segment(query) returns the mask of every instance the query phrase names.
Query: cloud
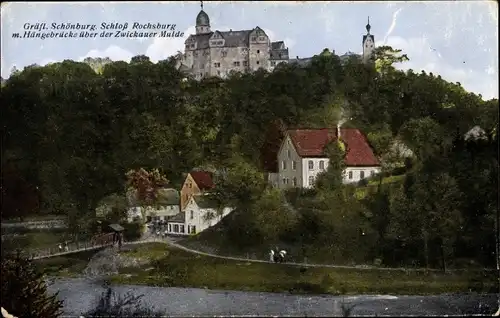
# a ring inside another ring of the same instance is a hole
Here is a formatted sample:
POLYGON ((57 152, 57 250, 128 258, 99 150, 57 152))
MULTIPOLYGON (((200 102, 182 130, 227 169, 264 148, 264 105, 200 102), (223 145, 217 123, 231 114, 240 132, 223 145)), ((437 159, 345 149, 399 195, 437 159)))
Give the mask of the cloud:
POLYGON ((175 55, 179 51, 184 52, 185 43, 184 43, 188 36, 195 33, 195 27, 193 26, 185 30, 183 37, 173 38, 164 38, 158 37, 154 38, 153 43, 150 44, 146 50, 145 55, 149 57, 151 61, 155 62, 166 59, 171 56, 175 55))
MULTIPOLYGON (((480 71, 470 69, 465 66, 463 67, 456 67, 449 64, 442 58, 440 53, 432 49, 429 43, 425 37, 407 39, 396 36, 389 36, 387 40, 386 44, 396 49, 401 49, 403 53, 407 54, 410 60, 395 66, 402 70, 412 69, 416 72, 423 70, 439 75, 444 79, 450 82, 460 82, 465 89, 482 95, 484 99, 498 98, 498 69, 491 65, 488 69, 480 71)), ((380 41, 375 44, 380 47, 384 42, 380 41)))
POLYGON ((129 62, 131 58, 135 55, 128 51, 115 45, 112 45, 102 51, 94 49, 90 51, 84 56, 79 58, 80 61, 88 57, 90 57, 97 58, 95 57, 105 58, 107 57, 114 61, 125 61, 129 62))

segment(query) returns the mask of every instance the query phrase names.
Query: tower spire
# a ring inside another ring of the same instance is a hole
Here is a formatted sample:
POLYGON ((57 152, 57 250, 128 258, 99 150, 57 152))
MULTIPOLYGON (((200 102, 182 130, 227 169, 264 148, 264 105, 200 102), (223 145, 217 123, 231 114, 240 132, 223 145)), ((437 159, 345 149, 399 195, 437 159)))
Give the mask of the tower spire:
POLYGON ((371 29, 369 17, 368 15, 368 22, 366 26, 367 34, 370 34, 370 29, 371 29))
POLYGON ((201 9, 202 11, 203 9, 203 1, 200 1, 201 9))

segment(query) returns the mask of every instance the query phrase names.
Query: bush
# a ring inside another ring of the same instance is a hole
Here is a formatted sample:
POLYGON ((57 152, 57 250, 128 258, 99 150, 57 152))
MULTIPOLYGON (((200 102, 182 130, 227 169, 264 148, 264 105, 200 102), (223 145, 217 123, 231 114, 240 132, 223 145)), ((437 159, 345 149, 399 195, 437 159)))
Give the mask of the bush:
POLYGON ((358 182, 358 186, 363 187, 367 186, 369 182, 368 179, 362 179, 358 182))
POLYGON ((102 294, 98 300, 96 308, 84 314, 83 317, 162 317, 163 313, 153 310, 149 308, 145 308, 140 300, 144 295, 134 296, 130 293, 128 293, 123 297, 120 295, 116 295, 114 291, 109 287, 107 291, 102 294))
POLYGON ((53 295, 48 295, 46 285, 44 281, 43 275, 36 267, 31 260, 22 258, 19 253, 13 254, 2 253, 1 266, 1 292, 2 306, 11 314, 17 317, 36 317, 45 318, 60 317, 62 314, 62 301, 57 300, 57 294, 53 295))
POLYGON ((139 222, 134 222, 130 223, 126 223, 121 225, 125 228, 123 233, 124 239, 128 241, 133 241, 139 239, 142 235, 143 229, 143 225, 139 222))

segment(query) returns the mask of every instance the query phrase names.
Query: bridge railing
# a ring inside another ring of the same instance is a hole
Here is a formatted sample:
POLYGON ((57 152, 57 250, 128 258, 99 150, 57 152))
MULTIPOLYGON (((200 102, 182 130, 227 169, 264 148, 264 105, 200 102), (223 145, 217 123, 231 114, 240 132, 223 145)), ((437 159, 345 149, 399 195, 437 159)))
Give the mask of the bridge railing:
POLYGON ((114 242, 107 240, 87 240, 89 241, 73 242, 66 244, 62 244, 62 248, 59 248, 59 245, 43 249, 33 250, 23 252, 28 256, 32 258, 42 258, 54 255, 59 255, 69 254, 73 252, 86 250, 106 246, 112 245, 114 242))

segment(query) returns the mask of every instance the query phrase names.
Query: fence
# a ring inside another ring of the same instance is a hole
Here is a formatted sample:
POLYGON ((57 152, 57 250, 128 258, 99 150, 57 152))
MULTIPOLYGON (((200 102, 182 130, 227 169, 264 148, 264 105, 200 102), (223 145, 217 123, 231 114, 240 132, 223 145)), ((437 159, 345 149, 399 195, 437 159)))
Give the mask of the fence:
POLYGON ((104 234, 106 235, 99 236, 87 241, 73 242, 65 243, 60 245, 58 244, 55 246, 44 249, 33 250, 29 251, 25 251, 23 254, 30 257, 30 258, 37 259, 45 258, 53 256, 64 255, 87 250, 90 250, 106 246, 109 246, 113 244, 113 238, 112 234, 104 234))

